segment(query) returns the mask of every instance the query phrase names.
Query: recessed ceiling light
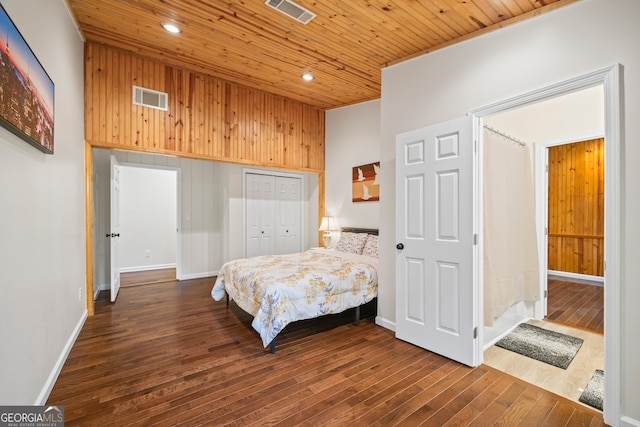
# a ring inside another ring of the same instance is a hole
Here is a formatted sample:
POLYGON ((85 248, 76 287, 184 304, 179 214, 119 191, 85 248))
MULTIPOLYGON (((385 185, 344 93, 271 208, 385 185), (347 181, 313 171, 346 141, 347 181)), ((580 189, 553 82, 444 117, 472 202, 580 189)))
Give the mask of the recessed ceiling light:
POLYGON ((165 23, 161 25, 168 32, 176 34, 181 32, 179 28, 175 25, 170 23, 165 23))
POLYGON ((303 80, 307 81, 311 81, 315 78, 314 77, 310 72, 306 72, 302 74, 302 76, 303 80))

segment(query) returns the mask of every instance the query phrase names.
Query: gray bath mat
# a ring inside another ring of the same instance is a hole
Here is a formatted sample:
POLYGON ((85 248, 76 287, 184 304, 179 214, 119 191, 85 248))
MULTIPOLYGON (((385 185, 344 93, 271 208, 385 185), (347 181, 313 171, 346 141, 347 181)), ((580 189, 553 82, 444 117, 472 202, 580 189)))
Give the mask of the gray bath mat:
POLYGON ((567 368, 581 347, 583 340, 579 338, 548 330, 532 325, 526 323, 522 323, 516 327, 513 331, 496 343, 497 346, 526 356, 563 369, 567 368))
POLYGON ((579 401, 597 409, 601 411, 603 410, 604 384, 604 371, 597 369, 595 372, 580 397, 579 401))

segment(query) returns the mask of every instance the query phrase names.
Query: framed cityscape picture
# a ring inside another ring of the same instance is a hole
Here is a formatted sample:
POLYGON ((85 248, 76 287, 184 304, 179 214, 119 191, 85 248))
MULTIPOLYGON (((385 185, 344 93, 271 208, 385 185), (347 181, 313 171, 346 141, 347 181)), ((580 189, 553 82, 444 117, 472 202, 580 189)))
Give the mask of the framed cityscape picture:
POLYGON ((0 124, 14 134, 45 153, 54 154, 54 84, 4 9, 0 4, 0 124))

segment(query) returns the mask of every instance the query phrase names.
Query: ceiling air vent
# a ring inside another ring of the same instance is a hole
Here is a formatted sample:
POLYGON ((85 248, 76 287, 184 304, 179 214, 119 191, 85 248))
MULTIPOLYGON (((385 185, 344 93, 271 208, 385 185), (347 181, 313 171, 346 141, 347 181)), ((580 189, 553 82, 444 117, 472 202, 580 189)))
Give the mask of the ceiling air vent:
POLYGON ((168 107, 168 94, 163 92, 156 91, 149 89, 136 86, 133 86, 133 104, 167 111, 168 107))
POLYGON ((304 8, 289 0, 266 0, 265 4, 304 24, 306 24, 316 17, 316 14, 304 8))

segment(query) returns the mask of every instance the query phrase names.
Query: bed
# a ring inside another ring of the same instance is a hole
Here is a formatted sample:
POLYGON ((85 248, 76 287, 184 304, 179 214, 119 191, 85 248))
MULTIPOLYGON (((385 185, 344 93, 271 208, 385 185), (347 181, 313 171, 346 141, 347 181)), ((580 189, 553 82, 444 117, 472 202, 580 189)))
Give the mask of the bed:
POLYGON ((283 255, 272 255, 233 260, 224 264, 220 270, 211 293, 214 300, 219 301, 226 297, 227 306, 232 299, 243 310, 253 316, 252 326, 258 333, 265 348, 269 346, 271 353, 275 353, 276 336, 291 322, 335 314, 355 307, 355 324, 359 323, 360 307, 377 297, 377 263, 378 259, 377 230, 365 229, 343 228, 340 239, 335 249, 313 248, 303 252, 283 255))

